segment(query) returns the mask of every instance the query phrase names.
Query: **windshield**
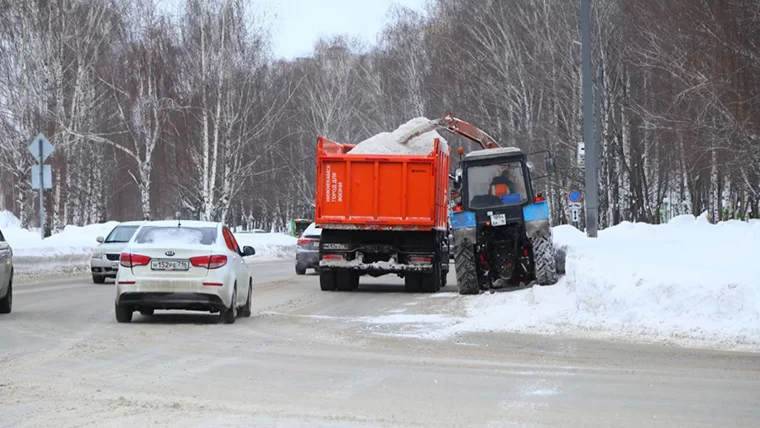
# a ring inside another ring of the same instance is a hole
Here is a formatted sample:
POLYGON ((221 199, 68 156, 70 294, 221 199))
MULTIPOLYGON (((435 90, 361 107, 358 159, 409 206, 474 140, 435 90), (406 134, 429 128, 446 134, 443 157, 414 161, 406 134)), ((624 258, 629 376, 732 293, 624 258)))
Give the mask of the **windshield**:
POLYGON ((104 241, 106 243, 127 243, 132 237, 139 226, 118 226, 114 228, 104 241))
POLYGON ((217 228, 209 227, 168 227, 146 226, 138 234, 135 240, 136 243, 141 244, 196 245, 211 245, 215 243, 217 235, 217 228))
POLYGON ((521 162, 517 161, 488 165, 467 167, 467 181, 469 202, 470 208, 485 208, 520 204, 528 200, 524 179, 523 170, 521 162))

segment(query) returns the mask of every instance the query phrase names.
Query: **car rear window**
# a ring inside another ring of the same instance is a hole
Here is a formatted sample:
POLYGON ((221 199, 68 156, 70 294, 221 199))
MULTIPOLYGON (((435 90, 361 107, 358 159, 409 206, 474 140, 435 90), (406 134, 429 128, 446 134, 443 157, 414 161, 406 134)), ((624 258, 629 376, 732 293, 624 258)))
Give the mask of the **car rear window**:
POLYGON ((308 226, 301 236, 304 238, 320 238, 322 231, 322 229, 318 226, 316 224, 312 223, 309 227, 308 226))
POLYGON ((183 244, 192 245, 211 245, 216 242, 217 234, 217 229, 213 227, 168 227, 146 226, 140 230, 134 241, 139 244, 162 244, 179 245, 183 244))

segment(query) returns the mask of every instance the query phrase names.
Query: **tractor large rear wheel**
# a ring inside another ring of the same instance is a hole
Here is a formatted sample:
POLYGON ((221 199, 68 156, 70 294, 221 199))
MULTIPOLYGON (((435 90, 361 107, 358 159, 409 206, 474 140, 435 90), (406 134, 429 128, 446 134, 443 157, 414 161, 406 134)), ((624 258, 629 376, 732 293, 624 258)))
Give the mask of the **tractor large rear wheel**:
POLYGON ((556 284, 558 280, 557 263, 555 256, 555 250, 551 236, 537 236, 531 239, 533 249, 535 272, 536 281, 541 285, 552 285, 556 284))
POLYGON ((461 242, 458 242, 454 249, 455 269, 459 294, 464 295, 479 294, 479 286, 474 246, 468 239, 462 239, 461 242))

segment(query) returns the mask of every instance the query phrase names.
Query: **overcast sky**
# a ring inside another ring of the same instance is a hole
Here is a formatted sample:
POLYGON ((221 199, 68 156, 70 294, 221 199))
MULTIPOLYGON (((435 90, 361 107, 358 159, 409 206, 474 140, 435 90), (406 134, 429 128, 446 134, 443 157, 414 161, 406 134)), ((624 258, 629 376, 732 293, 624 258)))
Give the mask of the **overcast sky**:
POLYGON ((425 0, 266 0, 262 2, 273 9, 273 48, 275 57, 291 59, 296 57, 308 55, 312 50, 314 43, 321 35, 348 34, 359 37, 369 44, 375 44, 376 38, 387 18, 387 13, 392 4, 399 4, 416 10, 423 11, 425 0))

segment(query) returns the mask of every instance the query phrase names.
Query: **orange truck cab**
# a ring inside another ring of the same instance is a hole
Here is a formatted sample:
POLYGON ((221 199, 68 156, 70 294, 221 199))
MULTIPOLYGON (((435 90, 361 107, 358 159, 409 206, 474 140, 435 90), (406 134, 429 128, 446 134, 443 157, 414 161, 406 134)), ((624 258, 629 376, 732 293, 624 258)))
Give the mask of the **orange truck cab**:
POLYGON ((338 290, 349 291, 358 287, 360 275, 380 276, 387 274, 396 274, 405 279, 405 289, 412 292, 434 292, 445 286, 449 260, 448 229, 449 147, 436 139, 433 150, 428 155, 372 154, 348 154, 353 145, 340 144, 319 136, 317 148, 316 224, 322 228, 320 244, 320 284, 323 291, 338 290))

